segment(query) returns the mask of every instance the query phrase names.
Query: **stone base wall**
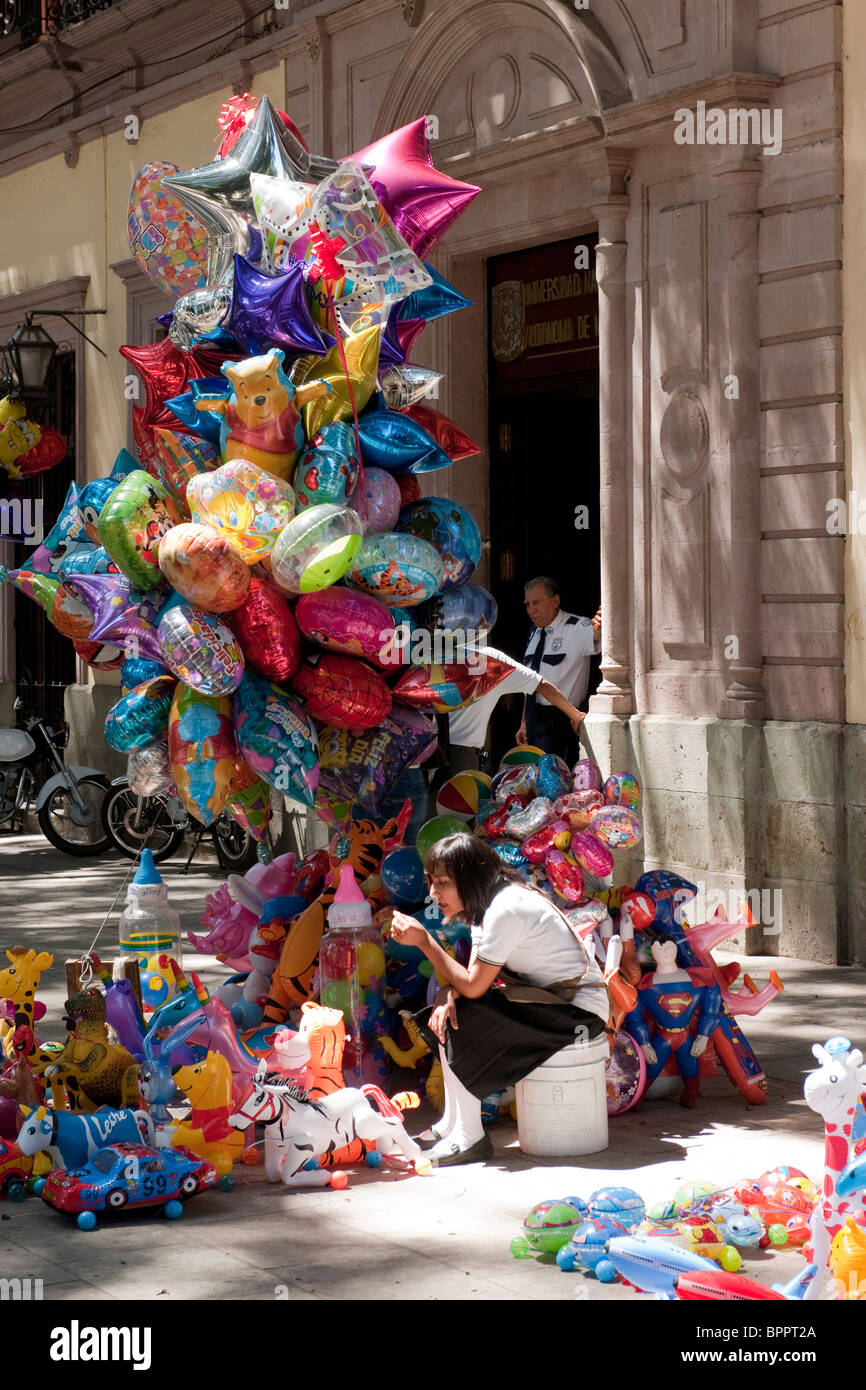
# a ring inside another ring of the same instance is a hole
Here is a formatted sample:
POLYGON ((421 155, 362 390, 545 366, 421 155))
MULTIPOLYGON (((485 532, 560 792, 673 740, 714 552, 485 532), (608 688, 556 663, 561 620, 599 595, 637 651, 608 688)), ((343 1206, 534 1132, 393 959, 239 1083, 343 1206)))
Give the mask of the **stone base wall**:
POLYGON ((585 722, 583 744, 605 773, 631 768, 641 783, 644 805, 644 840, 637 850, 618 854, 617 878, 631 883, 644 869, 667 868, 700 885, 709 916, 720 899, 731 917, 745 895, 759 924, 732 940, 746 953, 794 956, 827 963, 866 963, 866 726, 786 721, 755 722, 699 718, 691 720, 642 715, 629 718, 591 714, 585 722))

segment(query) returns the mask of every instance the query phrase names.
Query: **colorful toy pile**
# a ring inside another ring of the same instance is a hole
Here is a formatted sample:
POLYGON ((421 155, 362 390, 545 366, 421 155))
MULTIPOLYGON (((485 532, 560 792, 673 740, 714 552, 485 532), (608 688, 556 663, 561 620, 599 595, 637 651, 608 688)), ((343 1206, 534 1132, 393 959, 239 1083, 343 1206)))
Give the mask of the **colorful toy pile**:
POLYGON ((866 1299, 866 1159, 853 1137, 853 1122, 866 1080, 862 1054, 845 1038, 834 1038, 811 1049, 821 1065, 806 1078, 804 1091, 809 1107, 825 1118, 826 1145, 824 1174, 821 1189, 797 1168, 785 1164, 727 1188, 705 1181, 691 1181, 648 1210, 640 1194, 628 1187, 603 1187, 586 1200, 573 1196, 538 1203, 525 1219, 522 1234, 511 1241, 511 1254, 520 1260, 534 1254, 554 1256, 561 1271, 583 1270, 607 1284, 616 1280, 661 1299, 732 1301, 779 1299, 815 1300, 825 1291, 827 1267, 833 1276, 832 1297, 844 1301, 866 1299), (745 1251, 786 1247, 800 1248, 808 1264, 788 1284, 769 1287, 741 1272, 745 1251))

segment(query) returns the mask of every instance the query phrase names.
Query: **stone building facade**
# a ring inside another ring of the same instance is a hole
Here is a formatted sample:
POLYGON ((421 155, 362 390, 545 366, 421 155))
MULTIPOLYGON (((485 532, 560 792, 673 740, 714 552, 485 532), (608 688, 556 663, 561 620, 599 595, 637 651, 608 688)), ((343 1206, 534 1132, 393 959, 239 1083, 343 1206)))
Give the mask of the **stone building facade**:
MULTIPOLYGON (((338 156, 427 114, 436 166, 484 190, 436 249, 435 265, 474 305, 427 328, 416 356, 446 373, 438 405, 483 445, 482 457, 435 477, 435 487, 470 507, 489 543, 478 578, 506 574, 491 526, 498 439, 491 436, 489 266, 496 256, 596 236, 598 472, 594 497, 574 493, 577 460, 563 454, 555 508, 588 503, 600 536, 599 590, 604 614, 601 683, 591 700, 585 737, 606 771, 633 766, 645 789, 645 840, 633 867, 671 867, 733 903, 744 891, 763 892, 762 924, 749 933, 747 948, 829 961, 866 960, 866 860, 860 847, 866 804, 866 608, 858 536, 828 531, 828 504, 857 486, 860 425, 856 355, 866 315, 856 310, 864 278, 843 257, 843 214, 856 237, 866 209, 845 203, 846 177, 858 183, 866 22, 846 0, 445 0, 297 0, 254 15, 249 5, 124 1, 30 49, 0 53, 0 131, 18 124, 29 93, 65 117, 19 137, 0 133, 0 330, 18 323, 27 296, 72 283, 80 303, 109 308, 95 333, 110 358, 80 353, 81 477, 103 471, 129 430, 118 343, 140 340, 162 305, 125 248, 125 207, 131 175, 148 159, 169 159, 186 168, 212 157, 215 111, 232 90, 265 93, 294 117, 312 148, 338 156), (108 75, 97 97, 89 90, 89 62, 108 75), (141 129, 132 148, 123 123, 133 112, 141 129)), ((88 678, 68 696, 84 748, 113 694, 88 678)), ((585 563, 578 530, 573 555, 561 549, 549 563, 560 575, 585 563)))

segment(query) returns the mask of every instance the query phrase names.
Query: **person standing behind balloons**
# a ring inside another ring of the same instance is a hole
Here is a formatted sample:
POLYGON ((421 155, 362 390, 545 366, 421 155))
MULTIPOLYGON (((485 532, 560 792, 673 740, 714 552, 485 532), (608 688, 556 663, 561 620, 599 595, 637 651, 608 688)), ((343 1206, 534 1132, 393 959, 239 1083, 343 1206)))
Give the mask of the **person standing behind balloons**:
MULTIPOLYGON (((592 619, 561 611, 559 587, 555 580, 547 576, 539 576, 525 584, 525 604, 528 615, 534 626, 529 638, 524 659, 526 665, 557 685, 571 704, 579 707, 586 699, 589 683, 591 657, 600 651, 602 617, 600 608, 592 619)), ((526 743, 560 755, 570 765, 576 761, 579 748, 577 736, 567 716, 555 708, 543 693, 526 696, 523 719, 515 737, 518 743, 526 743)))

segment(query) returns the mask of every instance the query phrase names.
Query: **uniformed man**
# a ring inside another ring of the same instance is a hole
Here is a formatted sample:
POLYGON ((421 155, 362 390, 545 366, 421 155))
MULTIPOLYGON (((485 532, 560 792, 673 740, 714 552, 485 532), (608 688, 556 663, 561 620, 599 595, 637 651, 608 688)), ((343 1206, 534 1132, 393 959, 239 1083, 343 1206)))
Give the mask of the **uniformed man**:
MULTIPOLYGON (((525 606, 533 627, 528 642, 524 659, 525 665, 540 673, 543 678, 555 684, 572 705, 579 708, 585 702, 589 685, 591 657, 600 651, 601 635, 601 608, 592 619, 561 610, 559 588, 555 580, 547 576, 538 576, 525 584, 525 606)), ((571 766, 579 755, 578 739, 568 718, 538 693, 526 697, 522 722, 516 736, 518 743, 528 743, 561 756, 571 766)))

